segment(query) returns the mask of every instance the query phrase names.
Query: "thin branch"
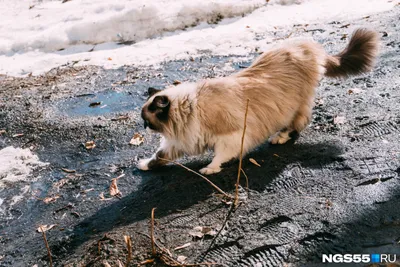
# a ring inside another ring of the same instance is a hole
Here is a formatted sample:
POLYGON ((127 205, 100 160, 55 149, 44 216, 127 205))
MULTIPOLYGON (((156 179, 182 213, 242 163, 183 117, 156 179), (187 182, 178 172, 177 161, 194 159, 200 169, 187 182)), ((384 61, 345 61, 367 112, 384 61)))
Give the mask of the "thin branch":
POLYGON ((232 198, 232 196, 228 194, 221 189, 207 178, 199 173, 179 163, 175 161, 159 157, 158 158, 160 159, 168 162, 173 163, 193 173, 197 175, 205 180, 219 192, 224 195, 224 196, 228 198, 232 198))
POLYGON ((236 185, 235 198, 234 202, 235 206, 238 206, 238 193, 240 181, 240 176, 242 168, 242 159, 243 153, 244 139, 247 126, 247 120, 249 101, 251 100, 247 99, 246 110, 244 120, 244 125, 242 137, 241 142, 241 147, 239 163, 237 180, 236 185))
POLYGON ((156 208, 153 208, 151 212, 151 226, 150 230, 151 240, 152 256, 155 257, 156 257, 155 239, 154 236, 154 212, 156 208))
POLYGON ((45 232, 42 227, 42 225, 38 226, 40 227, 43 237, 44 241, 47 251, 48 254, 50 267, 54 266, 53 265, 51 253, 48 242, 46 236, 45 232))

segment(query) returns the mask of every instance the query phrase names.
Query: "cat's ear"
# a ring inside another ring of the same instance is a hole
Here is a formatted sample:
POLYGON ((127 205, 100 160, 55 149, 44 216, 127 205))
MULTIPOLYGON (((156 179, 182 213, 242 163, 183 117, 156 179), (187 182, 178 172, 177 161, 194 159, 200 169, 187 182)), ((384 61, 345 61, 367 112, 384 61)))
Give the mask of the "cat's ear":
POLYGON ((148 96, 150 97, 157 93, 162 91, 161 89, 157 89, 152 87, 149 87, 148 90, 148 96))
POLYGON ((170 102, 167 96, 156 96, 153 101, 153 104, 158 108, 164 109, 168 107, 169 107, 170 103, 170 102))

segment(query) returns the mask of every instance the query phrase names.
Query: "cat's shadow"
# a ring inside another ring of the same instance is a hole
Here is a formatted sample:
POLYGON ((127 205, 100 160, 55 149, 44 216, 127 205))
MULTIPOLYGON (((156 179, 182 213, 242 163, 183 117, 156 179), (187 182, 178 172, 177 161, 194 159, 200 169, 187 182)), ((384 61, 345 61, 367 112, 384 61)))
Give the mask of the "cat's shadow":
MULTIPOLYGON (((157 218, 163 217, 176 211, 186 209, 199 202, 211 198, 210 194, 215 190, 201 178, 177 165, 167 165, 157 170, 144 172, 132 167, 131 171, 134 176, 141 176, 143 182, 137 190, 108 206, 102 208, 92 216, 86 219, 75 227, 73 239, 66 244, 59 244, 68 248, 70 252, 92 237, 94 228, 97 234, 109 231, 116 227, 133 224, 138 221, 148 218, 152 208, 157 206, 157 218)), ((336 161, 340 158, 341 148, 331 143, 301 144, 290 143, 283 145, 272 145, 264 144, 243 159, 243 168, 249 178, 249 189, 263 192, 288 165, 295 164, 310 168, 317 168, 336 161), (262 166, 259 167, 250 162, 248 158, 253 158, 262 166)), ((223 172, 207 177, 214 183, 227 192, 232 192, 236 181, 238 166, 238 160, 225 164, 223 172)), ((208 163, 209 158, 203 157, 199 160, 184 164, 188 167, 196 171, 208 163)))

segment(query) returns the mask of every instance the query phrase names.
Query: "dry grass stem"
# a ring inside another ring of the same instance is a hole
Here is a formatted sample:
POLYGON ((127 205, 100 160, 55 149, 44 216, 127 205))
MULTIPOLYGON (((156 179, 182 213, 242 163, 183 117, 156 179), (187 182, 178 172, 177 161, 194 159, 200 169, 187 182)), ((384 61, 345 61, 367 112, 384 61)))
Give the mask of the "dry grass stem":
POLYGON ((246 179, 246 187, 247 197, 249 194, 249 182, 248 177, 242 168, 241 171, 245 177, 246 179))
POLYGON ((207 178, 199 173, 177 162, 167 159, 159 157, 159 159, 167 161, 175 164, 197 175, 205 180, 219 192, 225 196, 226 197, 231 199, 232 197, 232 196, 228 194, 221 189, 207 178))
POLYGON ((151 212, 151 225, 150 232, 151 238, 151 242, 152 256, 155 257, 156 257, 155 239, 154 236, 154 212, 156 208, 153 208, 151 212))
MULTIPOLYGON (((205 266, 217 265, 217 263, 209 263, 187 264, 183 264, 172 258, 172 255, 169 250, 156 243, 154 235, 154 212, 156 208, 153 208, 151 212, 151 219, 150 236, 146 235, 148 234, 142 234, 146 236, 151 239, 152 255, 152 259, 148 259, 139 263, 139 265, 143 265, 151 263, 154 263, 157 259, 159 260, 164 264, 168 266, 179 266, 183 267, 188 266, 200 266, 207 265, 205 266), (156 246, 161 250, 157 253, 156 246)), ((141 235, 142 233, 137 232, 141 235)))
POLYGON ((39 227, 41 230, 44 241, 47 251, 49 259, 49 266, 52 267, 53 265, 51 253, 48 242, 46 236, 44 229, 43 230, 42 226, 39 226, 39 227))
POLYGON ((129 266, 130 261, 131 263, 132 255, 132 246, 131 237, 129 236, 124 236, 124 239, 127 246, 128 253, 125 266, 129 266))
POLYGON ((244 125, 241 143, 241 147, 240 154, 239 163, 237 180, 236 185, 235 198, 234 203, 237 208, 238 205, 238 195, 240 180, 240 176, 242 169, 242 162, 243 152, 244 140, 247 124, 247 120, 249 101, 251 100, 247 99, 246 110, 244 120, 244 125))

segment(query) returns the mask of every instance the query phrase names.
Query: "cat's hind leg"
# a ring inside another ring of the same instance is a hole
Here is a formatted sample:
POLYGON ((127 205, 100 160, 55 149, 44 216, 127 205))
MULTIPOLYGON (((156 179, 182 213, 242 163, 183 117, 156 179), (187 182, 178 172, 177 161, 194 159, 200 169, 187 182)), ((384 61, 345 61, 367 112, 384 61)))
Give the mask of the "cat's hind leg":
POLYGON ((307 104, 303 104, 296 113, 294 117, 294 118, 289 126, 283 129, 271 137, 270 138, 269 140, 271 144, 283 144, 287 142, 287 141, 291 139, 291 133, 295 131, 295 132, 299 133, 307 127, 311 120, 312 109, 311 105, 307 104))

